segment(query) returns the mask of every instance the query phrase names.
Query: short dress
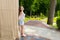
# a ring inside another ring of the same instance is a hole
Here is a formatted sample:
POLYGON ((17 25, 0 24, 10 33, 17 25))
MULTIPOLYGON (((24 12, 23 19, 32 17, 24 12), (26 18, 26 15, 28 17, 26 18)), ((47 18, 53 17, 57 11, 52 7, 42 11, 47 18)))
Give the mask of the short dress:
POLYGON ((19 18, 18 22, 19 27, 20 25, 24 25, 25 14, 24 13, 20 16, 20 20, 19 18))

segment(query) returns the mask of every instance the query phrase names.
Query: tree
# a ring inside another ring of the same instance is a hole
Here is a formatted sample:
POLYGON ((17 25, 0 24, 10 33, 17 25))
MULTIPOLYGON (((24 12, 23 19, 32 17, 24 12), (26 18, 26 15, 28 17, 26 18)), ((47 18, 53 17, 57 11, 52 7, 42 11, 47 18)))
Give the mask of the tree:
POLYGON ((23 2, 24 10, 25 8, 24 13, 25 11, 26 15, 30 16, 31 10, 31 5, 33 4, 34 0, 24 0, 23 2))
POLYGON ((50 7, 49 11, 48 18, 47 24, 51 24, 52 25, 53 24, 53 20, 55 12, 56 2, 56 0, 50 0, 50 7))
POLYGON ((25 0, 19 0, 19 6, 23 5, 23 1, 25 0))

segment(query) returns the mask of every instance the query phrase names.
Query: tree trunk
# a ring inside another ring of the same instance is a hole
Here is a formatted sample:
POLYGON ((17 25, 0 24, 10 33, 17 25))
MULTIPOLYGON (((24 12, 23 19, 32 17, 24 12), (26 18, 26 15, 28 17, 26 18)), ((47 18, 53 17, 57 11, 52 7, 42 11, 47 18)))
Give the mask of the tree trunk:
POLYGON ((32 11, 30 9, 30 19, 32 16, 32 11))
POLYGON ((56 2, 56 0, 50 0, 50 7, 48 17, 47 25, 48 24, 52 25, 53 24, 53 20, 55 12, 56 2))

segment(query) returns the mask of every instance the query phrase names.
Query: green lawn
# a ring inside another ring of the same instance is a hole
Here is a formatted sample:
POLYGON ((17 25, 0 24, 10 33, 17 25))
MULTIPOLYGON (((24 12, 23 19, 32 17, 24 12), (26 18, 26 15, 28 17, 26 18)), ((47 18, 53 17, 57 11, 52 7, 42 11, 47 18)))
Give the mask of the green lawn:
POLYGON ((26 17, 24 21, 26 22, 30 20, 40 20, 40 21, 45 18, 39 17, 26 17))

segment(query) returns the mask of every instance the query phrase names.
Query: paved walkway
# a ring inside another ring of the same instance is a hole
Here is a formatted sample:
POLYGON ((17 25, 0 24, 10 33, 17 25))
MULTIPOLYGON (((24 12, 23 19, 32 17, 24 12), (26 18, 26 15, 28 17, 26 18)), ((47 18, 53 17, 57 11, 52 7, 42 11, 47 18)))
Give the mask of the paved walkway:
MULTIPOLYGON (((53 29, 48 25, 45 23, 40 21, 34 20, 36 21, 29 21, 25 23, 25 25, 24 29, 25 33, 27 36, 25 37, 20 37, 20 40, 60 40, 60 32, 53 29)), ((17 38, 17 40, 18 40, 18 39, 17 38)))
POLYGON ((51 28, 50 26, 45 23, 41 21, 33 20, 34 21, 31 20, 25 23, 25 25, 27 25, 39 27, 51 28))
POLYGON ((60 32, 58 32, 58 31, 46 28, 38 27, 25 25, 25 33, 29 35, 30 35, 34 36, 33 35, 44 38, 41 40, 45 40, 43 39, 46 38, 52 40, 60 40, 60 32))
POLYGON ((34 20, 34 21, 29 21, 25 23, 25 32, 27 35, 30 35, 30 36, 32 35, 33 37, 34 35, 38 37, 40 37, 40 39, 39 40, 41 39, 41 40, 47 40, 48 38, 49 40, 60 40, 60 32, 53 29, 51 29, 51 27, 45 23, 40 21, 34 20), (45 37, 46 39, 44 39, 45 37), (42 39, 41 38, 42 38, 42 39))

